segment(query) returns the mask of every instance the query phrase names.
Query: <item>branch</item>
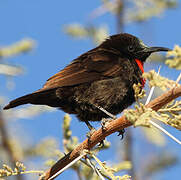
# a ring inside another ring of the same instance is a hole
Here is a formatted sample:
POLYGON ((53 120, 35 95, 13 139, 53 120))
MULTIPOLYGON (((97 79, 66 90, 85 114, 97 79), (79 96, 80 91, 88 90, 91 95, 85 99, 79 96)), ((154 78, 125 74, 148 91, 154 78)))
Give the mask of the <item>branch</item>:
MULTIPOLYGON (((103 140, 108 136, 113 133, 121 130, 122 129, 127 127, 133 125, 131 122, 126 119, 124 115, 109 123, 104 130, 101 128, 100 128, 94 132, 89 141, 88 139, 85 140, 80 144, 72 151, 70 152, 61 159, 58 161, 46 172, 45 173, 44 177, 40 177, 39 180, 47 180, 53 176, 53 175, 66 166, 82 154, 84 150, 89 150, 91 149, 97 144, 103 140)), ((173 100, 180 96, 181 96, 181 86, 177 87, 175 87, 156 98, 146 105, 147 108, 150 108, 156 111, 160 109, 160 108, 168 103, 173 100)))

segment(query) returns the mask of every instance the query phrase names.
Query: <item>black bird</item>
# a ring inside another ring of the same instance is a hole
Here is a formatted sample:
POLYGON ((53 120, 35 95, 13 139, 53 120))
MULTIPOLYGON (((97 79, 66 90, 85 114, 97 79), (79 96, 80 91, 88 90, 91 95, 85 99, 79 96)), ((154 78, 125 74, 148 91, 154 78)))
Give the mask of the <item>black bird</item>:
POLYGON ((135 101, 133 86, 134 83, 141 83, 144 87, 144 79, 142 78, 143 68, 143 64, 150 55, 152 53, 160 51, 169 51, 170 49, 162 47, 147 47, 141 40, 134 36, 126 33, 112 35, 97 47, 81 55, 75 59, 67 66, 62 70, 47 80, 47 81, 41 89, 32 93, 18 98, 10 102, 4 109, 9 109, 21 105, 30 103, 31 104, 47 105, 53 107, 57 107, 70 114, 76 114, 79 120, 85 122, 91 130, 92 127, 88 121, 101 121, 102 118, 109 118, 108 112, 115 115, 121 112, 135 101))

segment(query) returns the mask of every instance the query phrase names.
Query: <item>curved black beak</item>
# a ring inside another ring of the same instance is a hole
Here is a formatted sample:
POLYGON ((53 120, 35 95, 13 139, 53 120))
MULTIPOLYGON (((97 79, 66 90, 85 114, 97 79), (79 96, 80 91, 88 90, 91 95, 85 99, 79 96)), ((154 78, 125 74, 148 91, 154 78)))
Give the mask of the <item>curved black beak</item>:
POLYGON ((153 52, 166 51, 173 51, 171 49, 163 47, 148 47, 144 49, 144 52, 153 53, 153 52))
POLYGON ((146 59, 147 58, 153 53, 155 52, 164 51, 173 51, 171 49, 163 47, 149 47, 145 45, 142 45, 142 49, 136 53, 136 57, 144 62, 146 59))

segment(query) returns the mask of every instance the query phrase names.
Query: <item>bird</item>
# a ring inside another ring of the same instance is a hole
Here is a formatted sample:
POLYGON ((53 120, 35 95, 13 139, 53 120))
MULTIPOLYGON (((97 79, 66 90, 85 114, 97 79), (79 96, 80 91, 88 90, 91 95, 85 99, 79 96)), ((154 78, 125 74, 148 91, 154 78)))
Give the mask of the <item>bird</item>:
POLYGON ((169 48, 161 47, 150 47, 144 44, 143 41, 133 35, 126 33, 119 33, 121 34, 116 34, 109 37, 96 47, 84 53, 75 59, 63 69, 48 79, 41 89, 11 101, 11 102, 3 108, 6 110, 21 105, 25 104, 46 105, 60 109, 67 113, 76 115, 79 120, 85 122, 90 130, 94 127, 90 123, 90 121, 100 121, 104 118, 109 118, 110 115, 115 116, 134 103, 135 99, 133 85, 138 83, 142 84, 143 89, 145 81, 142 76, 144 69, 143 67, 146 60, 152 53, 160 51, 169 51, 169 48))

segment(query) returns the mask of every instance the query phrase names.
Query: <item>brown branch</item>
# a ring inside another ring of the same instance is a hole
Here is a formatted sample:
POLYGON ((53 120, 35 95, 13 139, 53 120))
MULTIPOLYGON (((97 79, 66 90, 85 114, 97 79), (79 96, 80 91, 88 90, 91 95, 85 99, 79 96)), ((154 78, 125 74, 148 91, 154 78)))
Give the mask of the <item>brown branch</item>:
MULTIPOLYGON (((60 170, 70 163, 80 155, 83 151, 84 150, 89 150, 93 148, 94 146, 100 142, 105 139, 105 137, 113 133, 121 130, 122 129, 132 125, 132 123, 127 120, 124 115, 123 116, 111 122, 107 125, 105 130, 104 130, 101 128, 100 128, 94 132, 90 139, 90 141, 87 139, 77 146, 74 150, 70 152, 61 159, 58 161, 46 172, 44 177, 40 177, 40 179, 38 180, 47 180, 60 170)), ((153 100, 148 104, 146 106, 147 108, 151 108, 156 111, 169 102, 178 97, 181 96, 181 86, 177 87, 176 87, 166 92, 162 95, 153 100)))

